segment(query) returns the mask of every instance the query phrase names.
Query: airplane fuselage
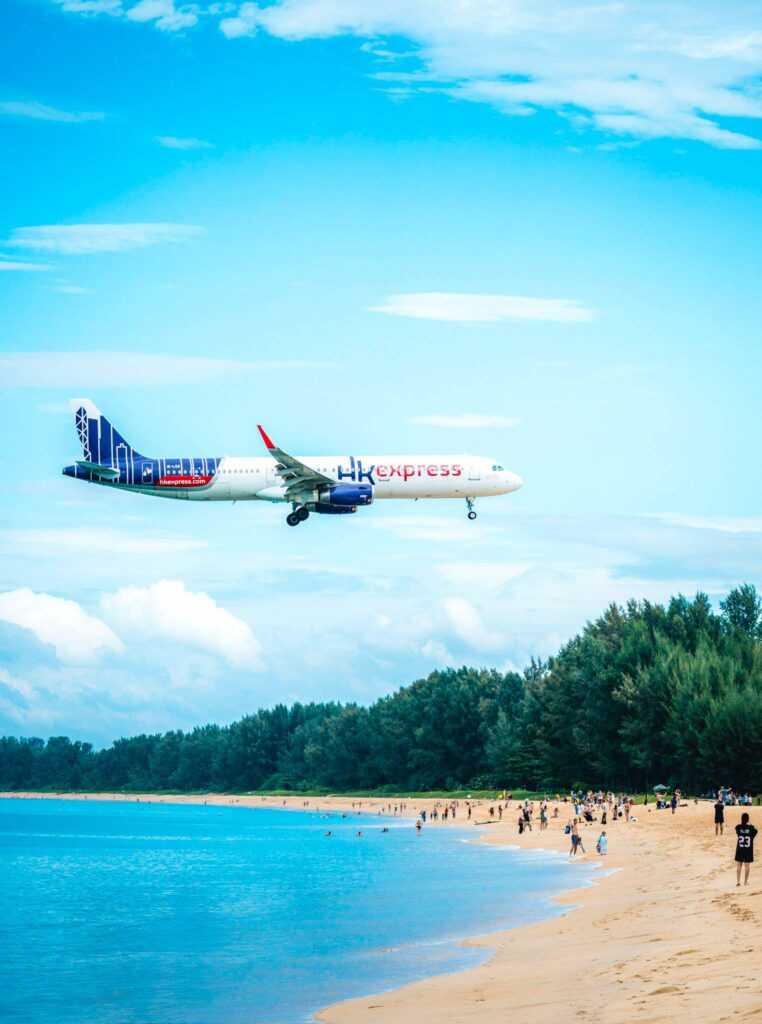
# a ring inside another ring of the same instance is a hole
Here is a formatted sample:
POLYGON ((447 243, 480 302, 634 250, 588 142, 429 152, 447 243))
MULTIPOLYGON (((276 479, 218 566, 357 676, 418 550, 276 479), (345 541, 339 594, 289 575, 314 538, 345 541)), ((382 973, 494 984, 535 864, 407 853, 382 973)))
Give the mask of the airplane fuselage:
MULTIPOLYGON (((167 498, 216 501, 233 500, 287 501, 284 484, 279 481, 276 464, 271 457, 193 457, 159 458, 136 457, 133 451, 121 453, 116 449, 113 460, 114 476, 104 477, 82 463, 66 467, 64 473, 69 476, 115 488, 167 498)), ((373 487, 373 499, 471 498, 509 493, 518 489, 522 482, 519 477, 487 458, 467 455, 335 455, 298 457, 301 463, 343 484, 364 484, 373 487)))

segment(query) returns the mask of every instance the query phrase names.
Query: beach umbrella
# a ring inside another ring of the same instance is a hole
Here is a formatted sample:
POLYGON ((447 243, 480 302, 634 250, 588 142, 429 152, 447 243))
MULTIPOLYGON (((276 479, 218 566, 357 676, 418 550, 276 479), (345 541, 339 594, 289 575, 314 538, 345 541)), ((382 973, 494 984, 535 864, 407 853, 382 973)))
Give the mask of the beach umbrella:
POLYGON ((654 792, 662 792, 667 791, 667 786, 660 784, 653 787, 654 792))

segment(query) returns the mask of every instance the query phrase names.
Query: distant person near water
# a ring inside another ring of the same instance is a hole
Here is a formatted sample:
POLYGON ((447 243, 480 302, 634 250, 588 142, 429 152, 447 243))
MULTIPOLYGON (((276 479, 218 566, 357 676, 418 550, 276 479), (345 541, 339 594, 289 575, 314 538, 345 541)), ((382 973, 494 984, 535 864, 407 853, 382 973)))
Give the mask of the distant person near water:
POLYGON ((579 849, 584 853, 586 852, 583 845, 582 838, 579 832, 579 823, 577 817, 573 821, 571 828, 571 841, 570 856, 576 856, 579 849))
POLYGON ((715 835, 724 835, 724 802, 719 796, 714 806, 715 835))
POLYGON ((744 868, 744 884, 748 885, 751 865, 754 859, 753 850, 754 839, 758 831, 750 821, 749 812, 744 812, 741 816, 741 823, 736 826, 737 844, 735 856, 737 877, 737 887, 741 884, 742 865, 744 868))

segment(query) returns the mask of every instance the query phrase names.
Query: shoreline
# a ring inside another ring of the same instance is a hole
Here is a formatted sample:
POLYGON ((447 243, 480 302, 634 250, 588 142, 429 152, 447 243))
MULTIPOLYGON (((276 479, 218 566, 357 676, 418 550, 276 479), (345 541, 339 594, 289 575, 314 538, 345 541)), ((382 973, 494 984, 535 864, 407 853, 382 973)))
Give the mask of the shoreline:
MULTIPOLYGON (((587 853, 580 862, 599 861, 605 868, 592 884, 568 889, 552 899, 567 911, 540 922, 464 939, 463 946, 484 948, 489 954, 482 964, 452 973, 434 975, 402 987, 333 1004, 318 1011, 314 1018, 324 1024, 350 1024, 370 1018, 381 1024, 453 1024, 465 1022, 551 1024, 563 1013, 613 1024, 682 1022, 700 1024, 726 1019, 762 1022, 762 934, 762 868, 757 857, 748 886, 736 889, 733 859, 736 825, 744 808, 727 807, 724 837, 715 837, 710 801, 681 807, 673 817, 668 810, 635 807, 635 821, 608 823, 609 855, 603 859, 594 853, 599 824, 582 829, 587 853)), ((96 800, 162 803, 189 803, 299 810, 360 812, 369 816, 395 805, 395 798, 277 797, 201 795, 33 793, 0 793, 0 798, 96 800)), ((482 831, 476 842, 566 853, 569 843, 563 832, 569 806, 559 802, 559 818, 550 819, 547 830, 516 834, 517 802, 513 801, 503 820, 482 831)), ((407 808, 395 816, 403 820, 444 801, 429 799, 402 799, 407 808)), ((480 813, 468 823, 463 800, 457 818, 447 823, 427 823, 423 829, 477 825, 480 813)), ((762 810, 750 807, 752 820, 761 828, 762 810)), ((490 804, 484 800, 471 802, 481 812, 490 804)))

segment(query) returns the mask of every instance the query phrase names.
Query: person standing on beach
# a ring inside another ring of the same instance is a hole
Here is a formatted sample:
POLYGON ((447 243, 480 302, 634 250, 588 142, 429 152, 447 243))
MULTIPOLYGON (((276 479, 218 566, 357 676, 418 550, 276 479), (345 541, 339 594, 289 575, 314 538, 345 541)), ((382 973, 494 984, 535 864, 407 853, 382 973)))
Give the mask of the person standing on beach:
POLYGON ((585 852, 581 836, 579 832, 579 826, 578 819, 574 818, 571 831, 571 843, 570 856, 576 856, 578 849, 581 849, 584 854, 585 852))
POLYGON ((718 798, 714 805, 715 836, 724 834, 724 803, 718 796, 718 798))
POLYGON ((737 844, 735 856, 737 877, 737 886, 740 886, 742 867, 744 867, 744 884, 748 886, 750 867, 754 860, 753 849, 753 843, 758 831, 754 825, 750 823, 750 817, 748 812, 744 812, 741 816, 741 823, 736 826, 737 844))

